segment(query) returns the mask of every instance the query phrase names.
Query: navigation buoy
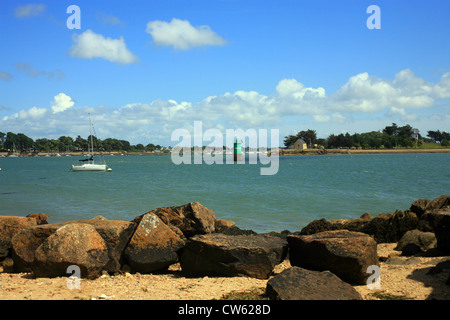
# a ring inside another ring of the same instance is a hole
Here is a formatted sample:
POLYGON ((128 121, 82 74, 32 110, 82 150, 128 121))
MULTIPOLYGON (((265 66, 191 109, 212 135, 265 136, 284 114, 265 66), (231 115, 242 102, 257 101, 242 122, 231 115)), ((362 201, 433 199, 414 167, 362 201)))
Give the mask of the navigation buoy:
POLYGON ((234 143, 234 161, 241 161, 242 159, 242 155, 241 142, 239 142, 238 143, 237 138, 234 143))

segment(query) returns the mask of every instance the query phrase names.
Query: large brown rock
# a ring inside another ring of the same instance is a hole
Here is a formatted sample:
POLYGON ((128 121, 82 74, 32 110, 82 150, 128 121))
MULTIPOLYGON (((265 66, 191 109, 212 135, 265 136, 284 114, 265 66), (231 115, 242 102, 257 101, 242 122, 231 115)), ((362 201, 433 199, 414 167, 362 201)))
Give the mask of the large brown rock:
POLYGON ((178 261, 177 252, 186 244, 181 235, 175 232, 160 219, 159 217, 152 213, 148 213, 134 220, 138 225, 124 252, 125 259, 130 267, 141 273, 148 273, 165 268, 178 261))
POLYGON ((12 256, 14 261, 16 271, 21 271, 25 272, 30 270, 35 258, 35 251, 46 239, 60 228, 69 224, 88 224, 94 227, 104 240, 108 249, 109 260, 104 269, 109 272, 119 272, 121 265, 121 260, 122 254, 136 226, 135 222, 129 222, 118 220, 90 219, 92 220, 74 220, 65 222, 50 224, 45 224, 23 229, 13 237, 12 241, 13 252, 12 256))
POLYGON ((268 281, 266 288, 266 293, 272 300, 362 300, 361 295, 349 284, 343 281, 331 272, 327 271, 322 272, 309 270, 294 266, 285 270, 268 281))
POLYGON ((365 233, 371 235, 379 243, 391 243, 399 241, 400 239, 406 232, 417 228, 419 224, 419 220, 416 214, 409 210, 404 211, 398 210, 394 213, 382 213, 373 218, 369 213, 366 213, 357 219, 339 219, 329 220, 321 219, 313 221, 295 234, 302 235, 314 234, 320 232, 338 230, 345 230, 365 233))
POLYGON ((283 261, 287 253, 287 244, 286 240, 276 237, 260 235, 228 235, 218 233, 207 235, 199 235, 191 238, 183 249, 180 258, 180 262, 183 273, 189 276, 204 276, 208 275, 225 276, 240 276, 244 275, 261 279, 267 279, 272 273, 275 266, 283 261))
POLYGON ((406 232, 417 228, 419 220, 416 214, 408 210, 404 211, 398 210, 393 213, 381 213, 370 221, 362 231, 373 236, 377 243, 391 243, 398 242, 406 232))
POLYGON ((15 234, 19 232, 23 229, 28 227, 37 225, 36 219, 27 217, 7 216, 0 216, 0 259, 8 256, 12 247, 11 240, 15 234))
POLYGON ((289 258, 292 266, 297 266, 308 269, 320 271, 329 270, 335 274, 343 280, 352 284, 366 284, 366 280, 371 275, 367 273, 367 268, 372 265, 378 265, 377 244, 371 236, 363 233, 353 232, 346 230, 337 230, 335 231, 328 231, 310 235, 291 235, 286 238, 289 244, 289 258))
POLYGON ((193 202, 181 206, 165 207, 155 209, 149 212, 156 214, 165 224, 179 228, 186 238, 199 234, 207 234, 215 232, 215 223, 216 217, 213 211, 209 209, 197 202, 193 202))
POLYGON ((434 217, 435 224, 434 227, 434 232, 436 237, 437 243, 437 248, 445 254, 450 254, 450 209, 445 210, 445 211, 441 209, 440 211, 431 213, 429 214, 434 217))
POLYGON ((104 240, 92 225, 86 224, 72 223, 74 224, 68 224, 58 229, 43 242, 36 250, 35 255, 35 260, 32 266, 34 274, 38 277, 45 277, 68 276, 68 266, 77 266, 80 270, 80 277, 85 278, 94 279, 101 275, 101 270, 109 260, 108 253, 108 249, 104 240))
POLYGON ((19 232, 11 239, 12 247, 12 258, 14 262, 14 270, 17 272, 30 272, 35 258, 35 252, 38 247, 52 234, 60 227, 64 225, 57 226, 50 224, 44 224, 46 225, 41 225, 25 228, 19 232))

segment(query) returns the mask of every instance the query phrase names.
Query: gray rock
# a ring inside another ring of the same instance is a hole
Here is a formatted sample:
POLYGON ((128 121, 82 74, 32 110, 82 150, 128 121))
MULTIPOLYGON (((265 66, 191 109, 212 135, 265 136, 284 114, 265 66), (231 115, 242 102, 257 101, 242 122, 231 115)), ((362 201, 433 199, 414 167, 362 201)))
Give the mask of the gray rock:
POLYGON ((343 281, 339 277, 328 271, 318 272, 320 271, 313 271, 294 266, 285 270, 268 281, 266 288, 266 293, 271 299, 282 300, 362 300, 361 295, 349 284, 343 281))
POLYGON ((409 256, 418 254, 422 254, 428 251, 428 250, 436 248, 437 242, 434 232, 423 232, 415 229, 413 230, 407 231, 399 241, 395 250, 402 251, 402 255, 409 256))
POLYGON ((148 273, 165 268, 178 261, 177 252, 186 244, 180 235, 175 232, 153 213, 147 213, 140 217, 138 225, 124 252, 124 256, 128 264, 136 271, 142 273, 148 273))
POLYGON ((275 266, 283 261, 287 253, 287 242, 281 238, 261 235, 228 235, 217 233, 208 235, 199 235, 191 238, 181 252, 180 261, 182 272, 188 276, 204 276, 208 275, 223 276, 236 276, 245 275, 256 278, 263 279, 267 279, 272 273, 275 266))

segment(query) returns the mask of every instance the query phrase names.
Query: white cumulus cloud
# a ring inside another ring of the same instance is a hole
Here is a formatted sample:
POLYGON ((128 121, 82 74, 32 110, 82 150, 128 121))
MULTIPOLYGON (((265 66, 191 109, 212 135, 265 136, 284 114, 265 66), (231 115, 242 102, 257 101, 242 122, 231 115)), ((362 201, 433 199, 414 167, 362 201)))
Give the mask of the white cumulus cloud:
POLYGON ((70 53, 72 57, 88 59, 96 58, 100 58, 120 64, 126 64, 137 63, 139 59, 127 47, 123 36, 118 39, 106 38, 102 35, 96 33, 91 30, 87 30, 79 35, 75 35, 73 39, 74 43, 70 49, 70 53))
POLYGON ((438 98, 450 98, 450 72, 448 72, 442 76, 440 82, 436 84, 433 88, 433 94, 438 98))
POLYGON ((196 120, 203 121, 205 131, 208 127, 227 128, 280 128, 280 136, 308 128, 322 130, 321 135, 344 131, 364 132, 371 130, 378 130, 391 123, 407 123, 423 131, 440 129, 448 123, 450 113, 444 108, 439 107, 442 103, 437 96, 448 97, 450 74, 446 74, 437 82, 429 82, 415 75, 409 70, 403 70, 398 73, 394 79, 381 79, 367 73, 362 73, 352 76, 334 93, 326 94, 325 89, 321 87, 314 88, 306 85, 295 79, 281 79, 275 87, 272 94, 265 94, 252 90, 248 91, 240 90, 207 97, 200 101, 152 100, 154 101, 128 103, 119 108, 113 108, 105 106, 78 106, 74 109, 74 100, 63 92, 55 96, 49 109, 35 107, 6 116, 0 121, 0 126, 4 131, 33 133, 35 137, 58 137, 63 135, 88 137, 87 114, 91 112, 100 140, 109 137, 128 140, 132 143, 158 143, 164 145, 175 145, 170 140, 172 131, 179 128, 190 128, 196 120))
POLYGON ((151 35, 155 44, 159 46, 173 46, 174 49, 179 50, 187 50, 195 47, 210 46, 219 46, 223 45, 227 42, 208 27, 210 26, 204 25, 193 27, 189 21, 174 18, 169 22, 161 21, 157 20, 148 22, 147 25, 146 32, 151 35))
POLYGON ((66 110, 70 108, 74 105, 74 102, 71 97, 63 93, 59 93, 59 94, 55 96, 53 101, 51 103, 51 108, 53 111, 53 113, 58 113, 66 110))

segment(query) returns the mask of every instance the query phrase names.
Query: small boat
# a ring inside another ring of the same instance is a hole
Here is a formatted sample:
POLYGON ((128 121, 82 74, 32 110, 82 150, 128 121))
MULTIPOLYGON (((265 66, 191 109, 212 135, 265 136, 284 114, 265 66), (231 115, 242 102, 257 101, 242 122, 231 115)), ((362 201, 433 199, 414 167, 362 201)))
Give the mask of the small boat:
MULTIPOLYGON (((89 113, 90 133, 90 145, 87 147, 91 149, 89 151, 88 149, 89 158, 85 159, 79 160, 81 162, 85 162, 85 163, 78 165, 72 165, 72 170, 75 171, 106 171, 107 167, 106 163, 100 164, 96 164, 94 161, 94 152, 93 143, 92 128, 92 124, 90 115, 89 113)), ((112 170, 107 170, 110 171, 112 170)))

